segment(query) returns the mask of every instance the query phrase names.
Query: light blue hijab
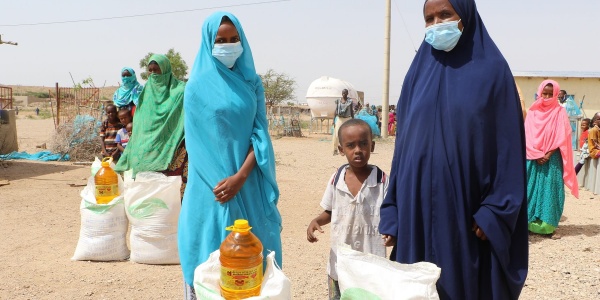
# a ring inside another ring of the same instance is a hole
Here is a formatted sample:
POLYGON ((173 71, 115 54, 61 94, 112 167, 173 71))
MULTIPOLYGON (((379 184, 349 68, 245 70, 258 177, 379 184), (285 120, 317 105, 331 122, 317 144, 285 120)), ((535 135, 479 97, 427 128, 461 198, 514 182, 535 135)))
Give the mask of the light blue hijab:
POLYGON ((264 92, 260 77, 256 74, 251 50, 241 25, 234 15, 218 11, 206 19, 202 29, 202 41, 184 93, 184 122, 186 146, 189 157, 188 180, 179 221, 178 238, 179 254, 185 281, 192 286, 196 267, 208 259, 210 253, 218 249, 228 234, 225 227, 233 224, 236 219, 247 219, 252 227, 252 232, 262 241, 264 258, 271 251, 276 251, 276 260, 281 266, 281 218, 276 205, 280 194, 275 179, 275 158, 268 130, 264 92), (218 29, 224 16, 230 18, 239 34, 244 51, 231 70, 211 55, 218 29), (219 181, 235 174, 244 164, 249 148, 253 147, 257 163, 236 196, 226 204, 218 204, 212 191, 219 181))
POLYGON ((125 66, 121 71, 121 75, 124 71, 128 71, 131 75, 130 77, 126 77, 122 76, 122 84, 115 92, 113 96, 113 100, 114 104, 118 107, 122 107, 130 105, 132 103, 137 106, 139 97, 143 87, 137 80, 135 71, 131 68, 125 66))

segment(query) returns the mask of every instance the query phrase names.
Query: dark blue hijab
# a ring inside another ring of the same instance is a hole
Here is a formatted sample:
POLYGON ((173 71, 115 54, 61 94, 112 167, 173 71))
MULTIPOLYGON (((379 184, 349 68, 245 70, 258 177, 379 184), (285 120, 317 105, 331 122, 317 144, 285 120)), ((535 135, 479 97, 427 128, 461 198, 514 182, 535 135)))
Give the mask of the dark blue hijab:
POLYGON ((524 284, 528 265, 528 244, 524 130, 520 104, 513 76, 506 61, 490 37, 477 11, 474 0, 449 0, 463 22, 464 30, 456 47, 451 52, 439 51, 423 41, 405 78, 401 95, 397 104, 397 133, 389 189, 381 209, 380 233, 398 237, 392 260, 404 263, 427 261, 437 264, 442 270, 437 287, 442 299, 517 299, 524 284), (472 230, 473 222, 477 223, 488 237, 488 241, 480 241, 472 230))

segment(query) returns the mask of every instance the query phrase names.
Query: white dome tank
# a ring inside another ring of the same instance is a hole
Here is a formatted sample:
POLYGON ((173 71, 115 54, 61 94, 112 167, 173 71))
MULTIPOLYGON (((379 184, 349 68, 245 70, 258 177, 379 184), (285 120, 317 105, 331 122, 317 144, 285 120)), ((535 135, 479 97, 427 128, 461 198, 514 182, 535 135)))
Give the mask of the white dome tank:
POLYGON ((348 89, 348 97, 354 99, 354 101, 359 101, 358 93, 354 87, 349 83, 339 79, 326 76, 322 76, 322 77, 312 82, 309 87, 306 96, 307 103, 310 108, 312 117, 315 118, 329 118, 333 120, 336 106, 334 100, 341 98, 342 89, 348 89))

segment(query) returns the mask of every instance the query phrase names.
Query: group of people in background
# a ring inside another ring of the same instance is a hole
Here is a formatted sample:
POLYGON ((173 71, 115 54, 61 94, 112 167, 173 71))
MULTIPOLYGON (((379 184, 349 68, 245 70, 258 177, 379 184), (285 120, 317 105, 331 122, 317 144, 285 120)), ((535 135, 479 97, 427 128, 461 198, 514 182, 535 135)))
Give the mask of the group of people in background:
POLYGON ((131 111, 127 107, 117 110, 117 106, 113 104, 110 104, 105 107, 106 120, 101 123, 100 131, 101 153, 103 157, 111 157, 115 163, 118 162, 128 143, 133 127, 131 111))
MULTIPOLYGON (((329 299, 340 299, 336 268, 336 243, 347 243, 356 250, 386 256, 385 246, 393 247, 390 259, 401 263, 432 262, 442 269, 437 288, 441 299, 518 299, 528 271, 528 232, 553 235, 563 211, 566 185, 576 198, 578 193, 571 143, 571 130, 566 113, 559 100, 560 88, 558 82, 546 80, 540 84, 537 99, 525 116, 521 106, 518 90, 508 64, 489 35, 473 0, 426 0, 424 7, 425 37, 405 77, 401 96, 389 116, 388 134, 396 136, 389 176, 368 161, 375 146, 372 125, 354 116, 360 115, 346 89, 336 103, 333 154, 346 156, 347 162, 329 178, 321 203, 323 210, 307 227, 307 240, 317 242, 316 231, 323 232, 322 226, 332 223, 332 243, 328 267, 329 299), (345 229, 355 225, 379 230, 355 232, 345 229), (427 138, 436 140, 436 147, 424 147, 427 138), (419 130, 402 130, 417 125, 419 130)), ((275 158, 267 124, 264 92, 261 80, 256 72, 250 47, 239 20, 233 14, 218 12, 204 20, 200 47, 187 84, 172 76, 170 61, 163 55, 153 55, 148 61, 149 80, 144 87, 139 84, 132 69, 124 68, 121 73, 123 84, 115 94, 114 104, 106 107, 107 120, 103 124, 103 154, 118 159, 117 171, 133 170, 134 175, 144 170, 184 176, 178 242, 186 299, 194 299, 194 270, 217 249, 227 234, 224 228, 238 219, 247 219, 266 251, 275 251, 277 263, 281 266, 281 217, 277 208, 279 192, 275 177, 275 158), (131 139, 119 148, 116 136, 123 126, 131 139)), ((594 126, 587 134, 590 157, 598 157, 600 128, 594 126)), ((366 104, 365 113, 381 118, 381 111, 366 104)), ((591 125, 599 125, 600 115, 591 120, 591 125)))
MULTIPOLYGON (((363 106, 361 102, 357 99, 349 98, 347 89, 343 89, 341 98, 335 100, 334 123, 332 134, 332 140, 333 154, 334 156, 339 154, 338 145, 339 145, 338 132, 341 125, 345 122, 351 119, 357 118, 367 122, 371 129, 373 135, 377 137, 381 136, 381 129, 382 119, 381 108, 378 108, 374 105, 370 105, 368 102, 363 106)), ((396 132, 396 119, 395 106, 390 104, 389 111, 387 131, 389 136, 394 136, 396 132)))

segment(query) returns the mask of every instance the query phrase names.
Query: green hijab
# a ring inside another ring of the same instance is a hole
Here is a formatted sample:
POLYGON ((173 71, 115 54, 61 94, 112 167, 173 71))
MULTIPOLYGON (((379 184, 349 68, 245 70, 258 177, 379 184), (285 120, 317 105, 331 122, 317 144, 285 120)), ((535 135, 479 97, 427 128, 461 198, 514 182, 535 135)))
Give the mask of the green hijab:
POLYGON ((171 72, 171 63, 165 55, 155 54, 150 57, 148 64, 154 60, 161 69, 162 74, 151 74, 139 97, 139 104, 136 109, 133 124, 133 132, 122 156, 115 167, 117 171, 133 170, 134 175, 143 171, 162 171, 166 170, 184 137, 184 129, 183 98, 185 83, 176 79, 171 72))

